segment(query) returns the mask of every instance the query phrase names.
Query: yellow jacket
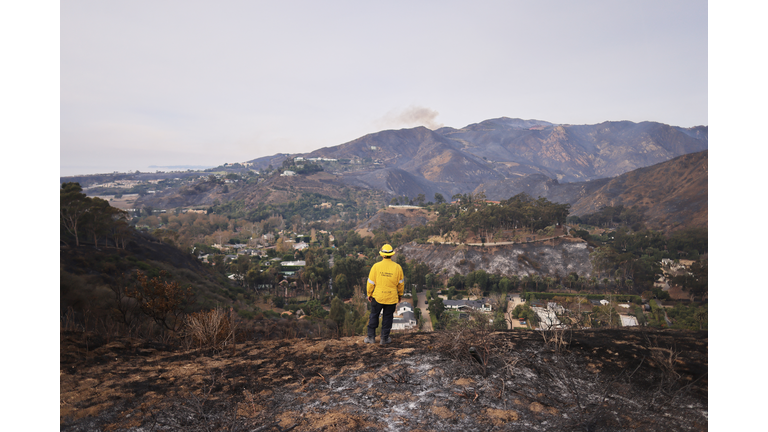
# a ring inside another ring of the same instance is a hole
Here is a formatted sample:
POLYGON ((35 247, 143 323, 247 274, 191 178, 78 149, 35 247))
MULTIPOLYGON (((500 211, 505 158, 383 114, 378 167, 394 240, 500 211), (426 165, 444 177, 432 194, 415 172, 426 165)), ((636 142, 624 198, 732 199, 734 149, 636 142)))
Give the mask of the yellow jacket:
POLYGON ((370 271, 367 283, 367 297, 373 297, 379 304, 397 304, 400 298, 404 293, 404 278, 402 269, 400 265, 390 259, 385 259, 374 264, 370 271))

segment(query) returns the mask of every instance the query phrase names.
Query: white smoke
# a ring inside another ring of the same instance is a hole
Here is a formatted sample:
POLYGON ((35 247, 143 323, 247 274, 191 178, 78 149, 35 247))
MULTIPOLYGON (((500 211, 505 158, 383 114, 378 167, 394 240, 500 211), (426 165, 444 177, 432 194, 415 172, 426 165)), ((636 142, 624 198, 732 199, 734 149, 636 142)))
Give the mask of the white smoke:
POLYGON ((436 111, 425 107, 416 106, 412 106, 404 110, 400 111, 393 110, 387 113, 380 119, 376 121, 376 125, 382 129, 391 129, 407 127, 423 126, 433 130, 443 127, 443 124, 435 121, 436 117, 440 114, 436 111))

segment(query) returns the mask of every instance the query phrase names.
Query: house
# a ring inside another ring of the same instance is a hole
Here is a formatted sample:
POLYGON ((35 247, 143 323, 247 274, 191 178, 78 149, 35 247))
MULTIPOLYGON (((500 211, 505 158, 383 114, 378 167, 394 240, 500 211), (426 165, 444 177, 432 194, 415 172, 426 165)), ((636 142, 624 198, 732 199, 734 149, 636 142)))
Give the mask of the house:
POLYGON ((557 314, 564 314, 565 310, 566 309, 562 306, 554 302, 548 302, 547 305, 547 309, 551 310, 557 314))
POLYGON ((654 282, 654 287, 656 287, 660 288, 665 291, 669 290, 670 286, 666 277, 664 276, 660 276, 659 279, 654 282))
POLYGON ((404 312, 402 315, 393 317, 392 330, 406 330, 411 329, 416 327, 417 323, 413 312, 404 312))
POLYGON ((452 309, 456 310, 465 311, 472 309, 484 312, 488 312, 492 311, 492 307, 490 301, 487 299, 482 299, 478 300, 444 300, 443 303, 446 309, 452 309))
POLYGON ((294 176, 297 174, 293 171, 287 170, 280 175, 283 176, 294 176))
POLYGON ((628 315, 624 315, 620 314, 619 316, 621 320, 621 325, 624 327, 634 326, 638 326, 639 324, 636 317, 634 316, 628 315))
POLYGON ((415 316, 413 312, 408 310, 396 315, 393 318, 392 330, 406 330, 415 328, 417 326, 417 322, 415 316))
POLYGON ((539 322, 538 330, 548 330, 558 328, 564 328, 564 327, 557 317, 556 313, 552 310, 547 308, 537 307, 532 307, 532 309, 536 314, 538 318, 539 322))
POLYGON ((413 312, 413 310, 412 306, 410 302, 405 302, 401 301, 401 302, 397 304, 395 314, 398 315, 408 311, 413 312))
POLYGON ((308 244, 302 241, 303 242, 295 243, 293 246, 294 249, 298 250, 302 250, 308 248, 309 246, 308 244))

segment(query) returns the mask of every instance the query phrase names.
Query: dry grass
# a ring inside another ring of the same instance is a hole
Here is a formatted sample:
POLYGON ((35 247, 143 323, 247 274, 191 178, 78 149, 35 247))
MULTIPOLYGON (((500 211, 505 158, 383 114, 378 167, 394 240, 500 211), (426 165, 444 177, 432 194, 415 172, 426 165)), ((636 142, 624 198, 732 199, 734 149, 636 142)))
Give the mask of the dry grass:
POLYGON ((221 349, 229 341, 234 341, 235 328, 234 319, 220 308, 193 313, 187 316, 185 322, 184 334, 188 342, 200 348, 221 349))

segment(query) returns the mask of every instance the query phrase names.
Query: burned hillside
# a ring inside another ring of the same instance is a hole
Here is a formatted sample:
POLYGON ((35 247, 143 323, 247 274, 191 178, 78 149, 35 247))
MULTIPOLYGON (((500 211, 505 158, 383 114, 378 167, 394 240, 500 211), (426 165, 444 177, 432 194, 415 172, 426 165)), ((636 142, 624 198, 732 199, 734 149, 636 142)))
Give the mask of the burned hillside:
POLYGON ((551 431, 575 430, 592 431, 698 431, 708 429, 708 337, 706 332, 635 330, 602 330, 563 332, 495 331, 480 327, 468 327, 448 332, 398 334, 391 346, 363 344, 363 338, 248 340, 218 351, 172 348, 162 344, 124 338, 105 340, 89 333, 62 332, 60 342, 60 426, 62 431, 216 430, 303 431, 551 431))
POLYGON ((438 272, 445 270, 450 275, 455 273, 466 274, 476 268, 492 273, 523 276, 530 274, 553 275, 566 275, 572 272, 587 276, 593 272, 589 254, 591 249, 584 240, 572 238, 558 238, 547 241, 511 244, 495 246, 477 246, 441 244, 422 244, 411 242, 401 246, 400 251, 409 258, 427 264, 431 271, 438 272))

